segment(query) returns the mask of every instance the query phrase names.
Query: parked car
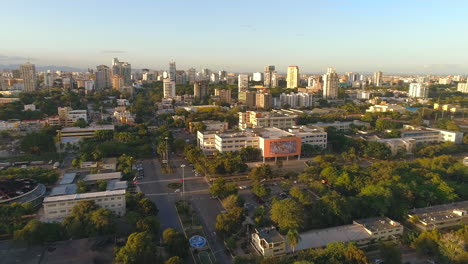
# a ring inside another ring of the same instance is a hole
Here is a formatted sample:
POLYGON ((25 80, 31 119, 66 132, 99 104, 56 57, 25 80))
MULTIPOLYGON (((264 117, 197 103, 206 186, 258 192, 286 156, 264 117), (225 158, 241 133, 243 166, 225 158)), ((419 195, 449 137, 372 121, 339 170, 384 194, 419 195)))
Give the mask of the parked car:
POLYGON ((173 192, 176 193, 180 193, 180 189, 177 189, 173 192))
POLYGON ((239 186, 238 188, 241 190, 243 190, 247 189, 247 186, 239 186))

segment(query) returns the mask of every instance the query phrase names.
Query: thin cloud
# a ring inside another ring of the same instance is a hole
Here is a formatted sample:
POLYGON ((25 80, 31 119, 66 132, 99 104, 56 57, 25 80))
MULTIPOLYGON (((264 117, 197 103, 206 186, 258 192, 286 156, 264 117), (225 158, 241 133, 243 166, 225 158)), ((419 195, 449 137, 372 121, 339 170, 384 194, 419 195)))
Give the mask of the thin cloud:
POLYGON ((102 50, 101 53, 110 54, 117 54, 126 53, 126 51, 120 50, 102 50))

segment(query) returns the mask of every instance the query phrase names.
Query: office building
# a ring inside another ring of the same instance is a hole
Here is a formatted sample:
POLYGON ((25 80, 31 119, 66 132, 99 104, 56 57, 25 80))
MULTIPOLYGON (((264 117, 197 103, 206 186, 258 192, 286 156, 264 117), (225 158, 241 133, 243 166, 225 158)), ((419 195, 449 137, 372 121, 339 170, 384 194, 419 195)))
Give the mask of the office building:
POLYGON ((111 85, 114 90, 119 90, 124 87, 124 78, 119 75, 112 75, 111 80, 111 85))
POLYGON ((401 114, 407 113, 408 111, 408 109, 402 106, 393 104, 382 104, 380 105, 376 105, 370 106, 367 110, 366 108, 366 112, 374 113, 387 112, 398 112, 401 114))
POLYGON ((74 122, 78 121, 78 120, 82 119, 87 122, 87 110, 73 110, 69 107, 58 107, 58 114, 59 122, 61 126, 72 126, 74 122))
POLYGON ((452 79, 448 78, 440 78, 438 81, 439 84, 444 85, 450 85, 452 83, 452 79))
POLYGON ((113 131, 114 131, 114 125, 101 125, 99 126, 91 126, 83 128, 77 127, 68 127, 61 129, 58 133, 58 137, 60 142, 63 143, 75 143, 79 141, 80 139, 85 138, 91 138, 95 136, 96 131, 106 130, 113 131))
POLYGON ((169 66, 169 77, 168 75, 169 80, 174 81, 175 83, 176 79, 176 65, 175 61, 170 61, 169 66))
POLYGON ((276 128, 285 129, 295 126, 296 124, 297 114, 290 114, 283 111, 260 112, 258 111, 249 111, 245 112, 239 112, 239 129, 255 128, 276 127, 276 128))
POLYGON ((210 78, 210 82, 213 83, 219 83, 220 79, 219 78, 219 74, 217 73, 211 73, 210 78))
POLYGON ((242 104, 249 108, 251 108, 255 107, 256 103, 256 93, 252 91, 240 91, 238 94, 238 102, 242 104))
POLYGON ((130 85, 132 82, 131 70, 131 66, 132 65, 127 62, 120 62, 117 57, 112 60, 112 76, 119 76, 123 79, 123 83, 126 85, 130 85))
POLYGON ((23 79, 24 87, 24 91, 27 92, 32 92, 36 91, 37 85, 36 69, 34 64, 28 63, 27 63, 20 66, 21 76, 23 79))
POLYGON ((339 77, 335 69, 331 67, 327 69, 327 73, 323 75, 323 99, 336 99, 338 96, 338 91, 339 77))
POLYGON ((380 71, 374 73, 373 84, 378 87, 382 86, 383 73, 380 71))
POLYGON ((211 75, 211 70, 206 68, 204 68, 203 70, 202 68, 201 75, 202 79, 207 80, 208 80, 210 75, 211 75))
POLYGON ((414 209, 410 210, 408 214, 409 219, 418 229, 422 231, 426 231, 435 229, 448 228, 465 225, 468 224, 468 201, 461 201, 448 204, 439 205, 422 208, 414 209))
POLYGON ((191 68, 187 71, 187 76, 189 84, 194 84, 196 80, 196 69, 192 68, 191 68))
POLYGON ((463 141, 463 137, 464 133, 462 132, 446 130, 433 128, 428 128, 416 127, 405 125, 403 130, 401 130, 401 138, 410 138, 415 140, 418 144, 425 143, 423 144, 430 143, 434 143, 451 142, 455 144, 461 144, 463 141))
POLYGON ((239 93, 248 89, 249 87, 249 75, 247 74, 239 74, 238 77, 238 89, 239 93))
POLYGON ((275 71, 275 66, 271 65, 267 66, 265 66, 264 73, 264 86, 268 88, 272 88, 273 86, 273 74, 275 71))
MULTIPOLYGON (((352 224, 322 229, 311 230, 299 234, 301 239, 294 249, 296 251, 318 248, 325 248, 329 243, 338 242, 346 243, 350 242, 355 243, 359 248, 378 241, 383 241, 394 240, 403 234, 403 225, 386 217, 375 217, 365 219, 355 220, 352 224)), ((288 243, 285 237, 278 232, 273 226, 269 228, 255 229, 255 232, 252 233, 251 242, 259 255, 266 257, 271 257, 283 255, 288 253, 292 253, 293 249, 288 243)))
POLYGON ((220 103, 226 103, 230 104, 232 103, 232 99, 231 90, 227 89, 215 89, 215 98, 216 96, 220 103))
POLYGON ((429 88, 428 86, 422 83, 411 83, 409 86, 409 91, 408 96, 414 98, 420 98, 424 99, 428 98, 429 88))
POLYGON ((113 191, 94 192, 68 195, 51 196, 45 197, 43 203, 44 215, 44 219, 46 222, 53 221, 60 221, 62 220, 71 214, 73 207, 81 201, 93 201, 98 206, 102 208, 108 209, 115 213, 116 215, 121 216, 125 215, 126 209, 126 205, 125 196, 126 190, 115 190, 113 191))
POLYGON ((264 93, 257 93, 256 96, 256 107, 258 108, 267 109, 271 109, 272 107, 273 102, 273 98, 272 94, 264 93))
POLYGON ((263 79, 263 74, 260 72, 257 72, 253 73, 253 75, 252 80, 258 82, 262 81, 263 79))
POLYGON ((208 81, 198 81, 194 83, 194 97, 196 98, 203 99, 208 97, 208 81))
POLYGON ((464 93, 468 93, 468 82, 466 83, 458 83, 457 87, 457 91, 464 93))
POLYGON ((54 75, 50 70, 46 72, 44 72, 44 88, 52 88, 54 83, 54 75))
POLYGON ((85 79, 84 84, 85 91, 94 91, 95 87, 95 81, 93 80, 86 80, 85 79))
POLYGON ((322 148, 323 149, 327 148, 327 133, 324 128, 315 126, 294 126, 292 127, 287 129, 287 131, 295 135, 296 136, 301 138, 301 140, 302 144, 306 144, 322 148))
POLYGON ((96 80, 95 85, 96 90, 102 90, 111 87, 111 81, 110 79, 111 75, 111 71, 108 66, 102 65, 98 65, 96 71, 95 76, 96 80))
POLYGON ((287 88, 297 88, 299 84, 299 67, 297 66, 289 66, 287 72, 287 88))
POLYGON ((167 78, 163 80, 163 88, 164 98, 174 98, 176 95, 176 90, 175 81, 171 80, 168 78, 167 78))

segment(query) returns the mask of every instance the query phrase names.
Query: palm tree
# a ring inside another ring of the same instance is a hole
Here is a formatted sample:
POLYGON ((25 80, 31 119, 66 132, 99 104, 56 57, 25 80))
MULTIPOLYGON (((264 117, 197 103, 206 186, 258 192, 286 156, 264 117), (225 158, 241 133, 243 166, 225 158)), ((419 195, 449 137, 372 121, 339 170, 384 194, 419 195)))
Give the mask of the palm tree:
POLYGON ((289 244, 292 248, 294 254, 295 248, 297 245, 301 240, 301 238, 299 232, 295 229, 290 229, 287 234, 286 237, 286 239, 289 244))

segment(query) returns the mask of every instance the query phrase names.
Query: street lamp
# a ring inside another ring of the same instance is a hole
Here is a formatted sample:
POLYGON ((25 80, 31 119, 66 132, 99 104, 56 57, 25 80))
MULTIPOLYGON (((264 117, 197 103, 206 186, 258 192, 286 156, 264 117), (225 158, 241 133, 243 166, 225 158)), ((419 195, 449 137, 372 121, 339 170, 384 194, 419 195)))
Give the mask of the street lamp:
POLYGON ((165 137, 166 145, 166 158, 165 156, 166 160, 166 163, 169 164, 168 149, 168 137, 165 137))
POLYGON ((184 172, 185 164, 181 164, 182 172, 182 190, 183 188, 182 193, 183 199, 185 202, 185 177, 184 172))

